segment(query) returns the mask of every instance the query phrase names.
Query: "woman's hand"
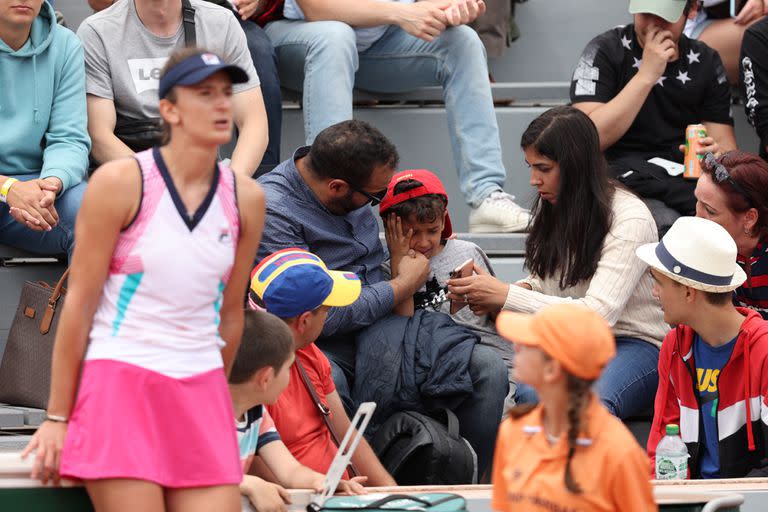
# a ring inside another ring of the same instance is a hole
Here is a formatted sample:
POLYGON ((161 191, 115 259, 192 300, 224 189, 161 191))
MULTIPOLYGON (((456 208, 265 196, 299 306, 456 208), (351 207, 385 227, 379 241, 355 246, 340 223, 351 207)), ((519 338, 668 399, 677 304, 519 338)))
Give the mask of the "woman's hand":
POLYGON ((366 490, 362 485, 367 482, 368 478, 367 476, 358 476, 352 478, 349 480, 341 480, 338 485, 336 492, 336 494, 347 495, 356 495, 367 494, 366 490))
POLYGON ((473 269, 476 275, 448 280, 449 299, 467 302, 471 310, 478 316, 500 311, 506 300, 510 285, 492 276, 483 268, 475 264, 473 269))
POLYGON ((50 478, 57 485, 59 481, 59 469, 61 453, 66 435, 67 424, 63 422, 45 421, 37 430, 28 444, 21 454, 21 458, 25 458, 31 453, 36 452, 31 474, 31 478, 36 479, 40 479, 43 483, 47 483, 50 478))
POLYGON ((392 212, 387 218, 385 222, 385 237, 390 255, 390 265, 392 277, 396 277, 398 266, 403 257, 409 253, 413 229, 409 229, 407 233, 403 232, 402 220, 392 212))
POLYGON ((738 25, 748 25, 753 21, 757 19, 763 15, 765 10, 764 0, 748 0, 733 21, 738 25))

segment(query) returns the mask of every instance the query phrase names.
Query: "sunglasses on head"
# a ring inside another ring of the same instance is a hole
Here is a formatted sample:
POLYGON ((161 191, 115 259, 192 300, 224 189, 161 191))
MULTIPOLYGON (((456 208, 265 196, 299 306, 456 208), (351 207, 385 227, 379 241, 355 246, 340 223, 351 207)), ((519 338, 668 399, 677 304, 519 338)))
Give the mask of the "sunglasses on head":
POLYGON ((730 184, 732 188, 742 195, 748 201, 750 205, 755 205, 751 197, 742 186, 733 179, 725 166, 718 162, 716 157, 710 152, 704 156, 703 164, 713 173, 714 181, 719 184, 726 182, 730 184))

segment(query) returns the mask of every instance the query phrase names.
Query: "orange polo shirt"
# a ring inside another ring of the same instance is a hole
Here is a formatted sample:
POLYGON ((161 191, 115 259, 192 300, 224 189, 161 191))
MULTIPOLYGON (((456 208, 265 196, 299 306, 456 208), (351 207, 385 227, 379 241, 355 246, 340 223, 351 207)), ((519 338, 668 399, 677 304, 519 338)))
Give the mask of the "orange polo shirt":
POLYGON ((653 497, 651 484, 648 478, 648 460, 646 454, 623 424, 602 406, 593 394, 582 422, 582 434, 577 441, 577 446, 571 465, 572 475, 582 490, 582 494, 573 494, 565 486, 564 477, 568 448, 565 432, 554 445, 549 442, 542 427, 542 407, 538 406, 528 414, 517 419, 509 418, 501 424, 497 440, 493 470, 493 492, 491 505, 493 509, 502 512, 534 512, 651 511, 658 510, 653 497))

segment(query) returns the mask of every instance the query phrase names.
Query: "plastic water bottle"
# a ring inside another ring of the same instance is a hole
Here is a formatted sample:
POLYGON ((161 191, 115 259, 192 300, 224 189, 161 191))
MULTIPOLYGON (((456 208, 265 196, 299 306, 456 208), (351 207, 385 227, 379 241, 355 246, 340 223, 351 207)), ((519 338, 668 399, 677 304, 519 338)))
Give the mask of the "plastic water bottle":
POLYGON ((668 424, 666 427, 666 434, 659 443, 656 450, 655 475, 656 479, 661 480, 680 480, 687 479, 688 459, 689 455, 686 447, 679 434, 679 426, 675 424, 668 424))

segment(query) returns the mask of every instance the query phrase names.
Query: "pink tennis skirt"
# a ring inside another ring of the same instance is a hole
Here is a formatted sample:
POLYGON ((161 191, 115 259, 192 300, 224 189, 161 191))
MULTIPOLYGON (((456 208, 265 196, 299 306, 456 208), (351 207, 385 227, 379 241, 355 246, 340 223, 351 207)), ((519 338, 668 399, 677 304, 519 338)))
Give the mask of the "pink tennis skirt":
POLYGON ((176 379, 134 365, 113 360, 85 360, 76 403, 70 418, 61 461, 60 472, 62 476, 84 480, 125 478, 150 481, 169 488, 200 487, 241 483, 242 471, 237 443, 233 410, 223 369, 217 369, 187 378, 176 379))

